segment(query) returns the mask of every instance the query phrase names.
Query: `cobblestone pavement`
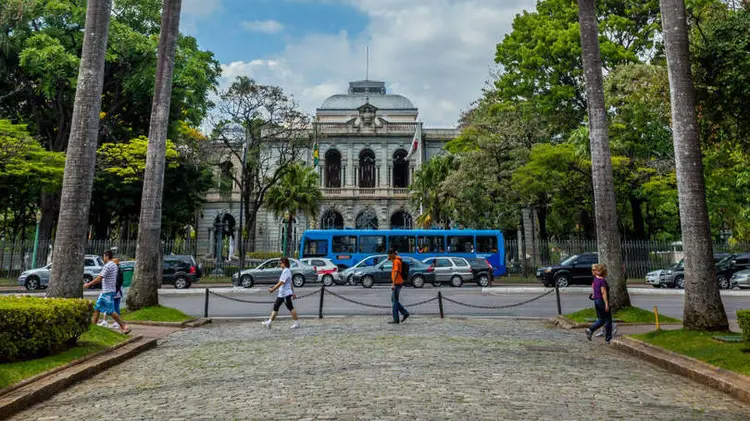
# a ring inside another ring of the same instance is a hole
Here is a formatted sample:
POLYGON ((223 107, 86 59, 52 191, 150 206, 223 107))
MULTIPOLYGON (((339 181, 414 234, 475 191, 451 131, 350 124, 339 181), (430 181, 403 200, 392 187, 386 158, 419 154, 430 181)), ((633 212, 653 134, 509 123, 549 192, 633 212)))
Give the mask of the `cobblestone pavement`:
POLYGON ((303 321, 302 329, 290 330, 288 320, 277 321, 269 332, 257 322, 225 323, 173 333, 161 346, 76 386, 12 418, 16 420, 233 420, 237 419, 280 420, 490 420, 750 420, 750 407, 718 392, 611 349, 600 342, 588 343, 582 333, 552 329, 536 321, 420 318, 416 316, 403 325, 386 325, 387 318, 360 317, 303 321))

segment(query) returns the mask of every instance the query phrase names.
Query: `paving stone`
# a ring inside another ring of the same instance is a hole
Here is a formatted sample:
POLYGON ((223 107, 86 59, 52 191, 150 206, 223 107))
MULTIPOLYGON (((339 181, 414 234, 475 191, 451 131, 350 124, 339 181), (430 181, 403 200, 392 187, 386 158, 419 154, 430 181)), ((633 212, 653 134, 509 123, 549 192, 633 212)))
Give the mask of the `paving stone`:
POLYGON ((700 420, 745 421, 750 419, 750 407, 721 393, 609 348, 600 342, 589 343, 582 332, 553 329, 534 321, 414 318, 402 325, 387 325, 387 318, 356 317, 341 319, 305 320, 301 329, 289 330, 289 320, 278 321, 270 331, 256 323, 217 323, 201 328, 175 332, 160 346, 55 396, 17 415, 11 420, 92 420, 105 419, 128 420, 210 419, 223 420, 501 420, 700 420))

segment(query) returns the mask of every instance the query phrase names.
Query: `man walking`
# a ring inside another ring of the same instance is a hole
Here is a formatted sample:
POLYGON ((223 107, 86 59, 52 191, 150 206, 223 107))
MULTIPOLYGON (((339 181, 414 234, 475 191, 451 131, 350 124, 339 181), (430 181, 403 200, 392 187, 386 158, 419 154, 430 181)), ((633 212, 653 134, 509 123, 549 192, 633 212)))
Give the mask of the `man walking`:
POLYGON ((119 324, 120 331, 125 334, 130 333, 130 329, 121 319, 118 313, 115 312, 115 307, 114 302, 117 289, 117 282, 118 268, 113 259, 113 254, 111 250, 104 251, 103 259, 105 263, 100 274, 92 281, 84 284, 84 288, 88 288, 101 282, 102 286, 102 291, 95 304, 92 323, 96 325, 98 321, 100 313, 110 314, 115 321, 119 324))
POLYGON ((396 249, 391 249, 388 254, 388 258, 392 263, 392 271, 391 275, 392 281, 392 312, 393 320, 387 323, 392 324, 398 324, 405 321, 409 317, 409 313, 401 304, 399 300, 400 292, 404 282, 404 267, 402 259, 397 254, 396 249), (399 313, 403 314, 403 318, 399 321, 399 313))

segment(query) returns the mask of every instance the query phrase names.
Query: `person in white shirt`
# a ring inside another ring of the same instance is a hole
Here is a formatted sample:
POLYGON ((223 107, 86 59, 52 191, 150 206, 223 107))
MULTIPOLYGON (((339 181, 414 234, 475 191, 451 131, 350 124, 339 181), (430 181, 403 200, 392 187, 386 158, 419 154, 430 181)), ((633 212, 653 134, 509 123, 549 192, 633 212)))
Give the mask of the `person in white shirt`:
POLYGON ((100 274, 92 281, 84 284, 84 288, 88 288, 101 282, 102 286, 102 291, 94 306, 94 311, 92 319, 92 324, 98 324, 99 314, 101 313, 110 314, 114 320, 118 323, 120 331, 125 334, 130 333, 130 329, 121 319, 118 313, 115 313, 115 307, 114 302, 117 289, 117 278, 118 268, 113 259, 113 254, 111 250, 104 251, 103 259, 105 263, 100 274))
POLYGON ((283 302, 291 313, 294 323, 289 327, 293 329, 300 327, 297 313, 293 306, 292 300, 296 298, 293 288, 289 259, 285 257, 280 259, 279 265, 283 269, 280 278, 276 285, 268 289, 269 293, 272 294, 277 290, 279 291, 270 316, 268 320, 261 322, 265 327, 270 328, 272 323, 275 319, 283 302))

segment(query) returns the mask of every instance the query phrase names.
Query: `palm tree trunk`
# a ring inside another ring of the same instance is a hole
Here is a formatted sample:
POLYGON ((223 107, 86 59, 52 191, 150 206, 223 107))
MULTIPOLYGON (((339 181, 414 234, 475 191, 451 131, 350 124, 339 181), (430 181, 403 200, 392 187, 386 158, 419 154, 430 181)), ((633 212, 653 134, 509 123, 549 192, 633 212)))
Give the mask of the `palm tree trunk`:
POLYGON ((685 299, 683 324, 685 328, 695 330, 728 330, 728 322, 716 279, 706 202, 704 178, 691 72, 685 4, 683 0, 660 0, 664 42, 667 59, 670 86, 673 134, 680 215, 685 266, 685 299))
POLYGON ((82 281, 86 239, 94 175, 105 61, 112 0, 88 0, 82 56, 80 65, 62 189, 58 225, 54 247, 55 261, 52 270, 47 295, 51 297, 63 297, 74 298, 83 296, 82 281))
POLYGON ((614 311, 631 305, 622 266, 621 246, 618 228, 612 166, 608 135, 608 126, 603 87, 602 62, 598 38, 599 33, 596 15, 595 0, 578 0, 583 65, 586 84, 587 105, 590 127, 590 145, 592 160, 592 176, 595 206, 596 229, 599 257, 599 262, 606 264, 609 270, 608 282, 610 286, 610 307, 614 311))
POLYGON ((179 36, 179 25, 182 0, 165 0, 163 5, 161 29, 156 72, 155 89, 150 122, 148 147, 136 253, 136 265, 131 289, 127 297, 127 305, 129 309, 138 309, 148 306, 158 305, 158 288, 161 283, 162 271, 161 246, 160 241, 167 130, 168 132, 174 61, 177 41, 179 36))

